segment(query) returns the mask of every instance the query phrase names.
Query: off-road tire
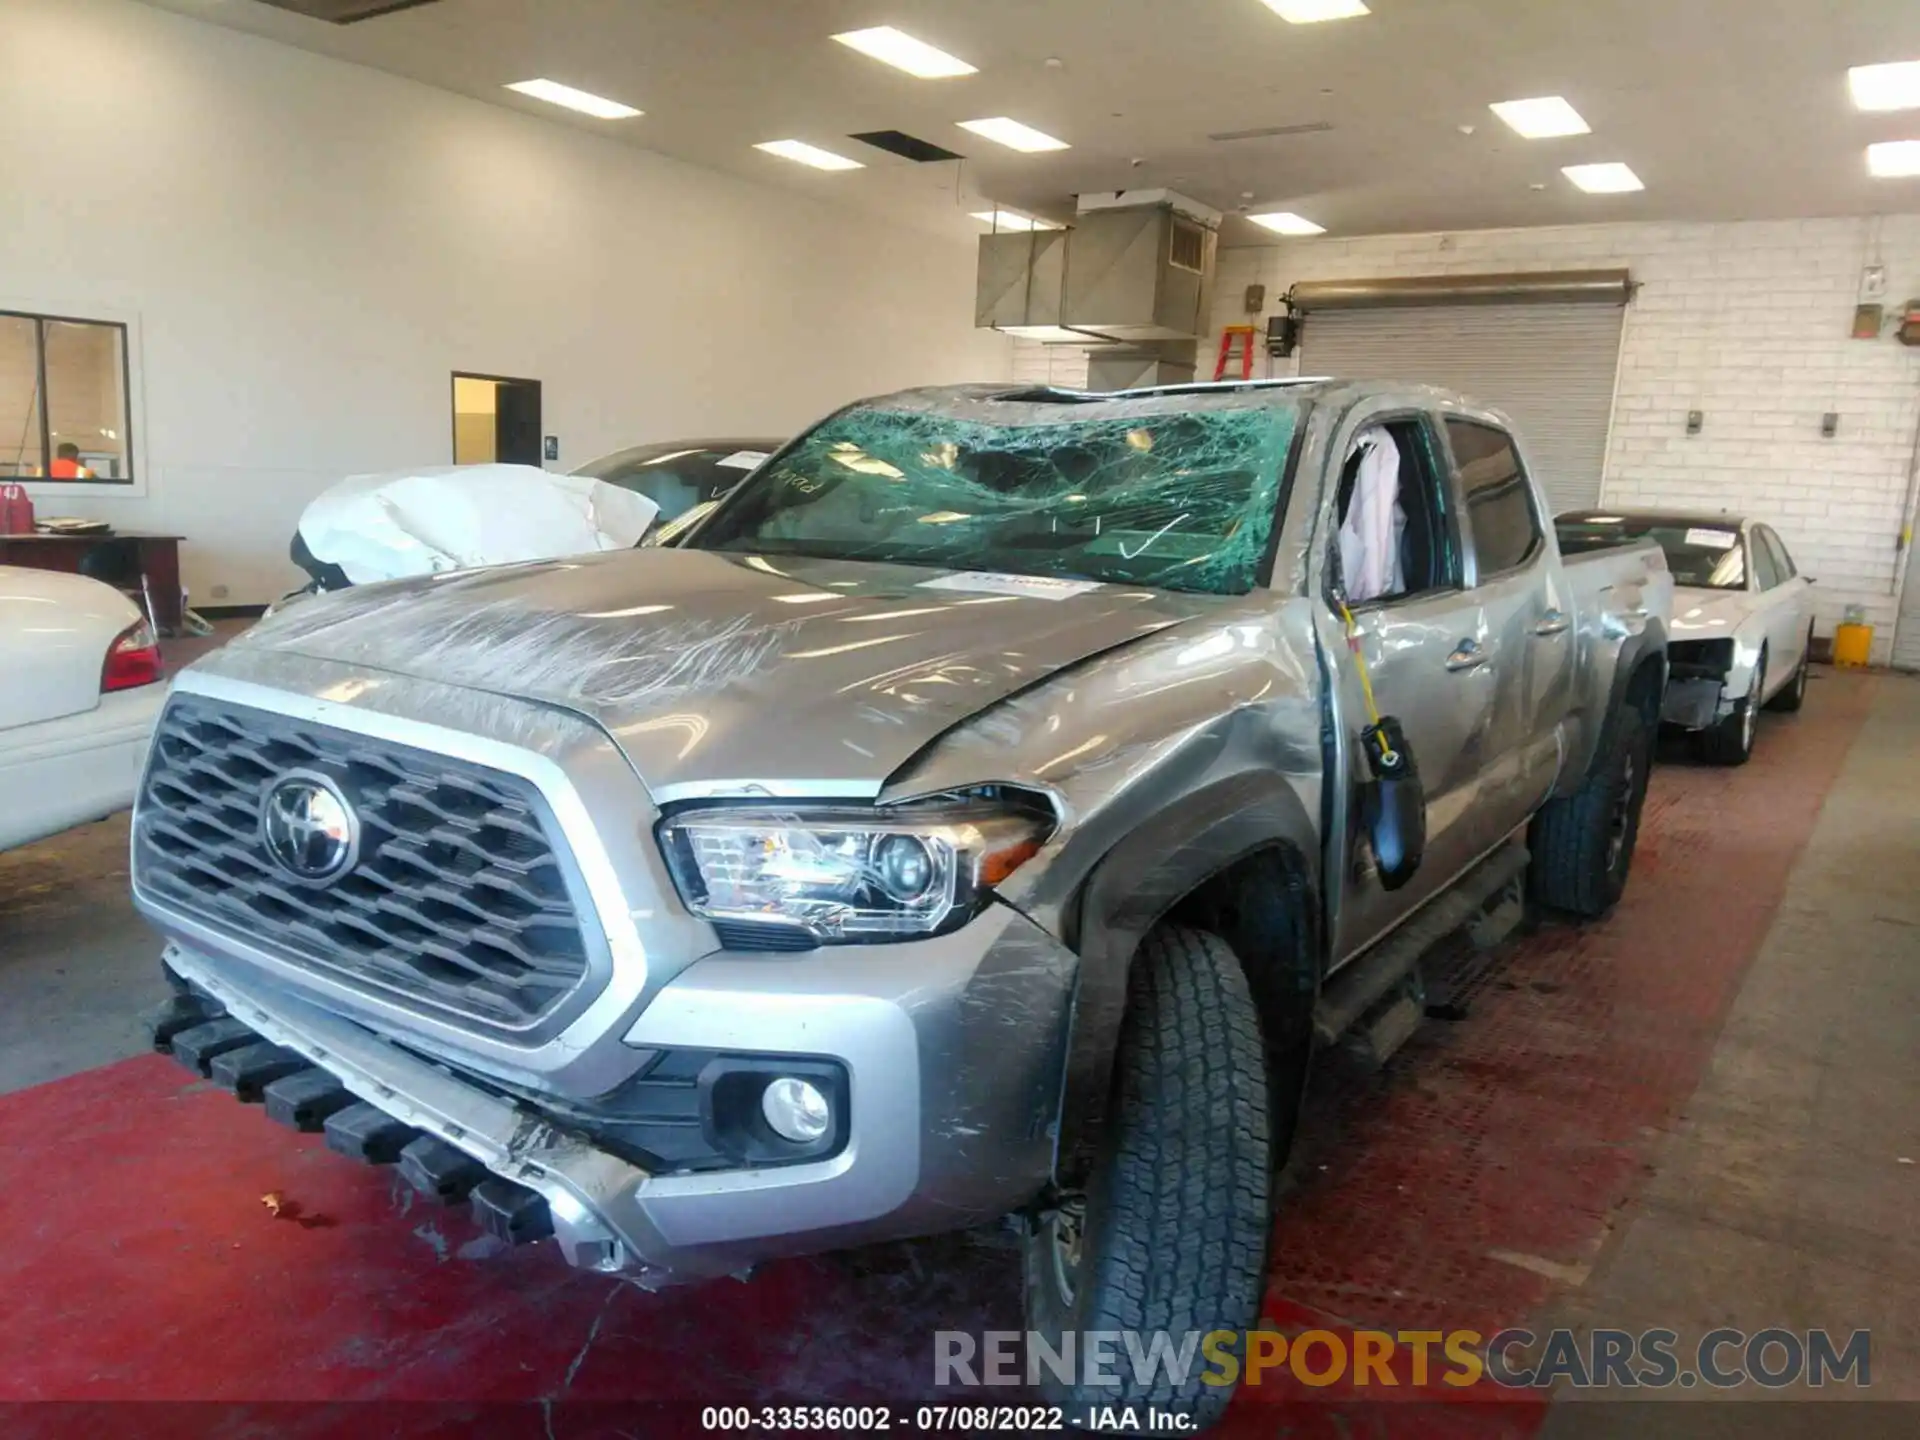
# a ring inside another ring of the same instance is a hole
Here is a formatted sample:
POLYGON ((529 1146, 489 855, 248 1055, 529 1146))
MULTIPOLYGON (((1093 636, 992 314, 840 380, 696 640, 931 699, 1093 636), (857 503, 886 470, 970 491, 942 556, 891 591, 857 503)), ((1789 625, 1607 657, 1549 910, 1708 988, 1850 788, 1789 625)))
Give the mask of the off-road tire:
POLYGON ((1529 890, 1538 903, 1583 919, 1601 918, 1615 905, 1624 889, 1637 837, 1652 755, 1652 732, 1637 707, 1624 706, 1603 732, 1601 752, 1579 791, 1546 804, 1533 821, 1529 838, 1529 890))
POLYGON ((1086 1385, 1083 1354, 1088 1332, 1135 1331, 1143 1347, 1163 1330, 1176 1347, 1213 1329, 1242 1333, 1255 1324, 1264 1288, 1270 1224, 1269 1100, 1258 1017, 1243 968, 1227 942, 1209 932, 1164 926, 1146 937, 1132 965, 1129 1004, 1116 1054, 1114 1102, 1087 1193, 1078 1262, 1064 1289, 1054 1230, 1043 1222, 1025 1242, 1027 1325, 1058 1349, 1066 1332, 1075 1332, 1076 1383, 1064 1384, 1041 1366, 1040 1392, 1072 1417, 1096 1406, 1135 1406, 1144 1424, 1147 1405, 1191 1415, 1196 1430, 1220 1417, 1233 1389, 1202 1384, 1208 1366, 1196 1348, 1184 1383, 1171 1381, 1162 1365, 1140 1384, 1122 1341, 1108 1370, 1121 1380, 1117 1386, 1086 1385))
POLYGON ((1808 683, 1812 631, 1810 627, 1800 663, 1788 684, 1766 704, 1766 709, 1779 713, 1793 713, 1799 711, 1804 704, 1808 683))
POLYGON ((1761 697, 1764 693, 1766 654, 1763 649, 1747 696, 1736 702, 1732 713, 1714 725, 1698 733, 1695 744, 1698 756, 1708 763, 1724 766, 1743 766, 1751 757, 1757 730, 1761 697))

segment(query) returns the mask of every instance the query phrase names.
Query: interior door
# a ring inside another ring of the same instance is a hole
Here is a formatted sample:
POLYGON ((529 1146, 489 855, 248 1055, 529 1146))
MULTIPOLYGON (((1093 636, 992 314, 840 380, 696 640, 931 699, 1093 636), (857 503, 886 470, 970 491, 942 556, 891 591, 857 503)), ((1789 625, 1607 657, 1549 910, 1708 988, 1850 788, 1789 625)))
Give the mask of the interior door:
POLYGON ((1574 666, 1574 633, 1561 579, 1517 444, 1503 428, 1474 419, 1450 415, 1444 422, 1462 506, 1465 549, 1472 592, 1479 603, 1487 635, 1482 646, 1483 672, 1491 714, 1489 741, 1476 810, 1480 848, 1488 851, 1525 823, 1556 782, 1560 759, 1559 726, 1569 707, 1574 666))
MULTIPOLYGON (((1368 428, 1385 424, 1395 436, 1400 454, 1400 497, 1406 513, 1401 588, 1353 607, 1354 622, 1380 711, 1401 721, 1425 793, 1427 838, 1422 864, 1401 890, 1384 890, 1360 825, 1357 791, 1348 796, 1346 823, 1330 848, 1329 877, 1339 876, 1340 906, 1333 939, 1335 960, 1346 960, 1399 923, 1476 858, 1475 807, 1492 731, 1491 679, 1476 658, 1491 640, 1480 605, 1464 587, 1459 537, 1444 451, 1428 416, 1377 410, 1348 420, 1335 440, 1335 453, 1351 458, 1368 428)), ((1343 638, 1329 642, 1339 723, 1359 779, 1366 773, 1358 736, 1368 723, 1358 669, 1343 638)), ((1330 500, 1323 562, 1331 594, 1341 572, 1337 535, 1349 488, 1343 483, 1330 500)))
POLYGON ((495 456, 500 463, 540 466, 542 462, 541 386, 538 381, 504 380, 498 385, 495 424, 495 456))

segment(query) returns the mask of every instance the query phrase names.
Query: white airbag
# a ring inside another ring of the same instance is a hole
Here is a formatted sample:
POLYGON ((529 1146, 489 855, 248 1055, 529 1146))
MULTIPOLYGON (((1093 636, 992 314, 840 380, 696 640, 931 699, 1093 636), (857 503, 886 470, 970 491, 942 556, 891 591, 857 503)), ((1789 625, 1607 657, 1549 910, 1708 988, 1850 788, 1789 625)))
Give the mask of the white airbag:
POLYGON ((298 531, 316 559, 338 565, 355 585, 416 576, 447 570, 536 560, 637 546, 659 511, 655 501, 597 479, 549 472, 530 465, 487 464, 351 476, 323 492, 305 508, 298 531))

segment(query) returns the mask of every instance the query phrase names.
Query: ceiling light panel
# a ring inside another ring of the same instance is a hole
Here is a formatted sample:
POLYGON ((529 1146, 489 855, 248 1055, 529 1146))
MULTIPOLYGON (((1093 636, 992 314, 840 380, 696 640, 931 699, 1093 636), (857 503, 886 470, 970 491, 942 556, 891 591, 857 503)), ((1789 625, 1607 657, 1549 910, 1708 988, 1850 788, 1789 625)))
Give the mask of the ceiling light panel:
POLYGON ((643 112, 625 104, 547 79, 541 78, 507 84, 505 88, 523 95, 603 119, 621 119, 639 117, 643 112))
POLYGON ((989 140, 1015 150, 1027 153, 1066 150, 1069 144, 1007 117, 991 118, 959 122, 960 127, 989 140))
POLYGON ((1589 193, 1604 194, 1633 192, 1644 189, 1643 183, 1627 164, 1617 162, 1564 166, 1561 172, 1578 188, 1589 193))
POLYGON ((1920 175, 1920 140, 1874 143, 1867 148, 1868 169, 1873 176, 1883 178, 1899 178, 1920 175))
POLYGON ((1496 103, 1488 107, 1516 133, 1526 139, 1539 139, 1588 134, 1591 128, 1564 97, 1550 96, 1496 103))
POLYGON ((1855 106, 1864 111, 1892 111, 1920 107, 1920 60, 1870 65, 1851 68, 1848 73, 1849 87, 1855 106))
POLYGON ((1323 227, 1299 215, 1289 212, 1260 213, 1247 216, 1251 222, 1275 233, 1288 236, 1311 236, 1325 233, 1323 227))
POLYGON ((1262 0, 1266 5, 1291 24, 1307 24, 1364 16, 1370 13, 1367 5, 1360 0, 1262 0))
POLYGON ((795 139, 785 139, 755 144, 754 148, 772 155, 825 171, 844 171, 864 168, 863 164, 795 139))
POLYGON ((921 79, 953 78, 977 73, 978 68, 888 25, 836 34, 832 39, 872 58, 921 79))

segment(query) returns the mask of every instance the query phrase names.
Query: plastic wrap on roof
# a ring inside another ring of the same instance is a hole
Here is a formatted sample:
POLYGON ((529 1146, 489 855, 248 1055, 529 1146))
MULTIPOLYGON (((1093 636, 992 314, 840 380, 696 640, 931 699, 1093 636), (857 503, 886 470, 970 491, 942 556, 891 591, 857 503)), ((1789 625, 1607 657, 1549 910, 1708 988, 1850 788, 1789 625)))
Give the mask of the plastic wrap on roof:
POLYGON ((934 411, 868 406, 844 412, 807 435, 694 538, 698 547, 816 555, 1111 582, 1219 594, 1245 593, 1257 583, 1269 546, 1299 409, 1284 402, 1237 408, 1195 408, 1086 415, 1064 407, 1010 406, 1010 423, 998 424, 934 411))

